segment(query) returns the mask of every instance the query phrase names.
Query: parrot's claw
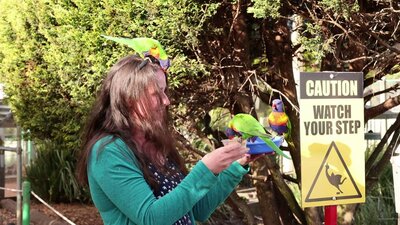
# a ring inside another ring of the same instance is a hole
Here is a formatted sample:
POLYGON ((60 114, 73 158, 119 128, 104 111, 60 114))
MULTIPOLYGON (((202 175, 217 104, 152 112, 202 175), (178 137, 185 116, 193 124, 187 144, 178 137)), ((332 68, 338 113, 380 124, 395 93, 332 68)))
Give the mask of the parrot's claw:
POLYGON ((288 144, 286 140, 284 138, 283 141, 281 145, 283 147, 288 147, 288 144))

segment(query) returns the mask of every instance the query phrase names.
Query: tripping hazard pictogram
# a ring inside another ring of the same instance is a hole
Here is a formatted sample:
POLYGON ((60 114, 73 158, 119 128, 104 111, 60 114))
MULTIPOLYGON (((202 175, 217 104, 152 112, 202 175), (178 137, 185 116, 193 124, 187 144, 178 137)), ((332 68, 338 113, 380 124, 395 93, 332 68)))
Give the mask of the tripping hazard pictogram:
POLYGON ((362 198, 362 195, 344 159, 335 142, 332 142, 329 146, 323 160, 313 181, 305 199, 305 202, 334 201, 348 199, 362 198))

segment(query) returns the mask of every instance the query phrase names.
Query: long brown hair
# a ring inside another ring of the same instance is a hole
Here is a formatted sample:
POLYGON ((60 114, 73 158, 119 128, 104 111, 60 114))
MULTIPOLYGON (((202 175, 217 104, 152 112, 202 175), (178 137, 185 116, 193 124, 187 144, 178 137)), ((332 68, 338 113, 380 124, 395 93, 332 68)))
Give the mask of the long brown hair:
POLYGON ((156 81, 156 73, 160 71, 160 66, 155 63, 147 62, 137 56, 131 55, 123 58, 116 63, 110 70, 107 76, 103 81, 85 128, 82 138, 82 150, 77 167, 77 177, 81 184, 88 185, 87 164, 93 146, 98 140, 107 135, 112 135, 113 139, 118 138, 122 139, 134 153, 138 160, 146 180, 152 188, 157 189, 157 184, 153 176, 148 167, 149 162, 153 163, 157 168, 163 169, 163 164, 159 159, 166 159, 166 157, 180 168, 183 173, 187 173, 186 167, 176 148, 172 133, 169 129, 168 122, 167 109, 162 113, 151 108, 151 97, 149 93, 149 88, 153 87, 161 102, 161 94, 156 81), (146 142, 141 146, 133 139, 135 132, 143 132, 146 142))

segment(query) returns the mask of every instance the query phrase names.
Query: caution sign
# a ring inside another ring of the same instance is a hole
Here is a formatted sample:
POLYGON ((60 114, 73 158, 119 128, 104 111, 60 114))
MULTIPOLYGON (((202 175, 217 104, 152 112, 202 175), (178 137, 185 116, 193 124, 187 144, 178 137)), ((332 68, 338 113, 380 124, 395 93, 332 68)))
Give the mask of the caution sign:
POLYGON ((301 174, 302 206, 306 207, 358 203, 365 202, 365 184, 364 153, 365 149, 364 130, 363 73, 340 72, 322 72, 318 73, 300 73, 300 124, 301 158, 301 174))

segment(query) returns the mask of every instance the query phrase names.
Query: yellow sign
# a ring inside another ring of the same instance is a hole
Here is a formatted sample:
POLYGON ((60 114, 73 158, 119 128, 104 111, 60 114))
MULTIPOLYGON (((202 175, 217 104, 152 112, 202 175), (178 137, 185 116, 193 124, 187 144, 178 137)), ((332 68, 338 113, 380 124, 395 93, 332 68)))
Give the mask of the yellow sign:
POLYGON ((362 93, 363 87, 363 73, 342 73, 325 72, 321 73, 300 73, 300 127, 301 149, 301 174, 302 206, 306 207, 345 204, 365 202, 365 184, 364 153, 365 149, 364 134, 364 105, 362 93))

